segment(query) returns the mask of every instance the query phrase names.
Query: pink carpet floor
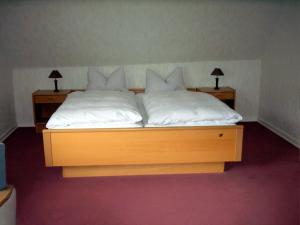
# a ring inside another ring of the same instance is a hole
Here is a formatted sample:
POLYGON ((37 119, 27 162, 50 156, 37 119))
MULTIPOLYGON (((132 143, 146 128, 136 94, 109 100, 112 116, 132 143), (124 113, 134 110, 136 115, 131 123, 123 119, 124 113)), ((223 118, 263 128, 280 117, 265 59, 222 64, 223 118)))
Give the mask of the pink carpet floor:
POLYGON ((62 178, 60 168, 44 168, 42 138, 40 134, 36 134, 34 128, 19 128, 5 141, 7 149, 7 166, 8 182, 16 187, 17 195, 17 225, 24 225, 299 225, 299 166, 299 151, 284 140, 257 123, 246 123, 244 136, 243 159, 241 163, 228 163, 226 173, 219 174, 177 175, 143 176, 91 178, 62 178))

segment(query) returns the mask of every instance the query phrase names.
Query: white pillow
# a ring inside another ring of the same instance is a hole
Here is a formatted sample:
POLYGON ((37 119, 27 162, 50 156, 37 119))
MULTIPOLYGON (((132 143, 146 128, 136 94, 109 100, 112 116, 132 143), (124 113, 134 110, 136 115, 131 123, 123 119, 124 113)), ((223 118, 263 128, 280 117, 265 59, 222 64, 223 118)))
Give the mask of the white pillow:
POLYGON ((95 67, 89 67, 88 70, 88 81, 87 90, 105 90, 120 91, 127 90, 126 86, 126 82, 124 68, 120 67, 115 70, 110 74, 108 78, 105 77, 104 74, 95 67))
POLYGON ((147 68, 146 75, 146 86, 145 93, 167 91, 184 90, 185 88, 184 82, 183 79, 183 72, 181 67, 177 67, 169 74, 165 80, 161 77, 161 75, 152 70, 148 69, 147 68))

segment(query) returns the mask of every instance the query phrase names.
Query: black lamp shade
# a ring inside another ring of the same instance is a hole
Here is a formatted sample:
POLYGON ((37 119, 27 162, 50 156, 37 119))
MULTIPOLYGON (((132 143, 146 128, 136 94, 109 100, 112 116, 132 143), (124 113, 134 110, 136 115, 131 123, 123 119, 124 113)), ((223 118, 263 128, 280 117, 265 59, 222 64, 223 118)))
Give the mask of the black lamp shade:
POLYGON ((57 70, 53 70, 50 74, 48 78, 56 78, 54 79, 58 78, 62 78, 62 77, 61 73, 57 70))
POLYGON ((212 72, 211 75, 216 76, 224 76, 224 75, 223 71, 219 68, 215 68, 212 72))

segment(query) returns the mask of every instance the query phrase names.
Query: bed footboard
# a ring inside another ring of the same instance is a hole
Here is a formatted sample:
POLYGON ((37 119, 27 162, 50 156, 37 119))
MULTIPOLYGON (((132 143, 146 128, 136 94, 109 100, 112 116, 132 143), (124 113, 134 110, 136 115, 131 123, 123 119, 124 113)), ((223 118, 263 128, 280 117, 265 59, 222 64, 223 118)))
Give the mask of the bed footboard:
POLYGON ((185 173, 220 172, 224 171, 224 162, 231 161, 240 161, 242 152, 243 125, 235 125, 233 126, 191 127, 146 128, 90 129, 62 130, 43 130, 44 148, 45 160, 46 166, 62 166, 64 177, 77 176, 102 176, 156 174, 185 173))

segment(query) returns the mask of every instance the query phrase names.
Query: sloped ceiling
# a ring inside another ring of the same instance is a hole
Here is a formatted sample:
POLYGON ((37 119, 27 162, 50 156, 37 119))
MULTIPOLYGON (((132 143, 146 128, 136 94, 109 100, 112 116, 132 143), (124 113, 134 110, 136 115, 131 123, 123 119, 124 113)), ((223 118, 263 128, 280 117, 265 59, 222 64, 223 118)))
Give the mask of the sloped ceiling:
POLYGON ((0 39, 1 49, 16 67, 52 66, 57 65, 63 66, 86 65, 120 64, 199 61, 203 60, 223 60, 258 59, 262 57, 265 45, 280 15, 283 1, 260 0, 212 0, 208 1, 202 0, 195 1, 171 0, 162 1, 156 0, 138 0, 86 1, 57 1, 9 1, 0 3, 0 20, 1 35, 0 39))

